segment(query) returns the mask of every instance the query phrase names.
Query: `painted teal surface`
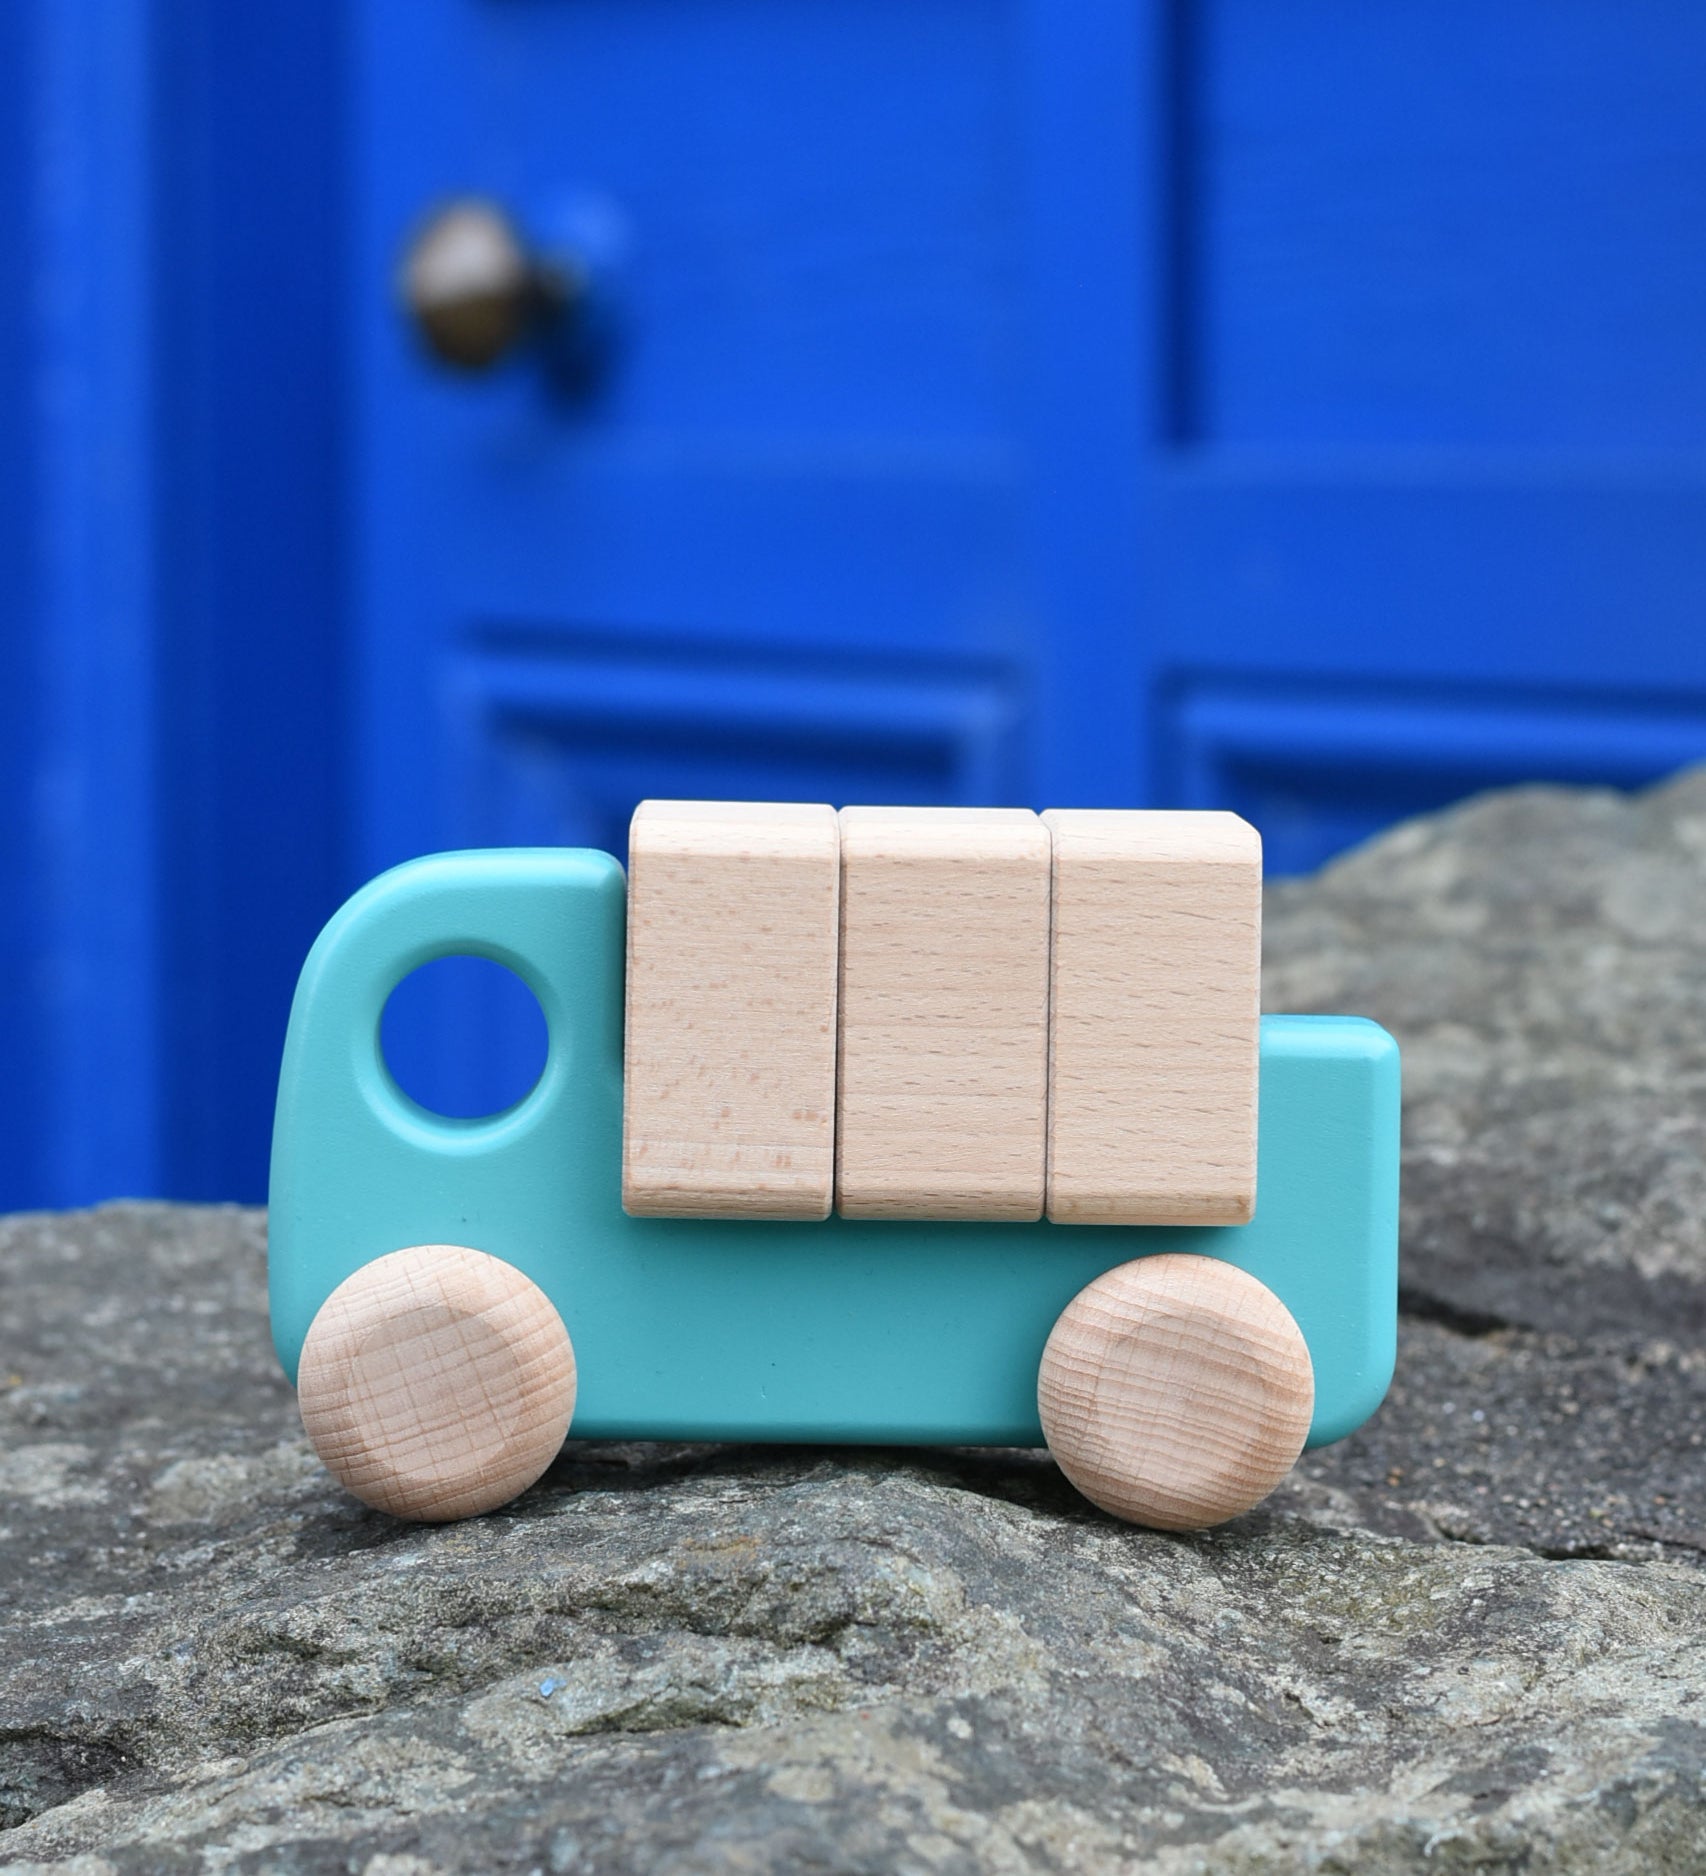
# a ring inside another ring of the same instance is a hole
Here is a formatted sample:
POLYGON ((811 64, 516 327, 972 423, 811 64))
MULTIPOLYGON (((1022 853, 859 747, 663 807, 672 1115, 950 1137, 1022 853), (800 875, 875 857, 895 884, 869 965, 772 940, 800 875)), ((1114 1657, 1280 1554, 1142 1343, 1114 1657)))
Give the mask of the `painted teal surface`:
POLYGON ((511 1262, 539 1283, 560 1310, 576 1349, 581 1384, 573 1428, 577 1436, 1040 1444, 1034 1385, 1043 1344, 1061 1308, 1094 1276, 1133 1257, 1169 1249, 1208 1253, 1248 1269, 1286 1301, 1309 1343, 1317 1380, 1312 1445, 1348 1434, 1377 1407, 1391 1376, 1395 1336, 1399 1076, 1396 1044, 1377 1024, 1350 1017, 1267 1017, 1263 1023, 1258 1207, 1247 1227, 1146 1229, 848 1221, 796 1224, 629 1219, 619 1206, 625 876, 603 852, 544 848, 457 852, 408 863, 373 882, 336 914, 304 966, 287 1039, 275 1128, 270 1219, 272 1318, 278 1356, 292 1378, 313 1314, 341 1280, 383 1253, 420 1242, 467 1243, 511 1262), (546 1068, 531 1095, 504 1114, 474 1123, 435 1117, 404 1097, 384 1065, 377 1034, 388 990, 419 963, 454 952, 486 956, 515 970, 537 994, 551 1033, 546 1068))

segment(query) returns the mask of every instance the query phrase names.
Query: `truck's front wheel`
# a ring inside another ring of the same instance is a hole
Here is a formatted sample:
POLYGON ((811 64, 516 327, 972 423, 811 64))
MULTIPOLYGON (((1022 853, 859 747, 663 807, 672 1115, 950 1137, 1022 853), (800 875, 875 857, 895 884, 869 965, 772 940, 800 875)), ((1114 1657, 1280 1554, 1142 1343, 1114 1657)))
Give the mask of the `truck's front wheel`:
POLYGON ((491 1510, 518 1495, 544 1472, 565 1439, 576 1399, 575 1357, 566 1329, 548 1297, 518 1269, 481 1251, 453 1245, 419 1245, 389 1253, 362 1267, 335 1290, 316 1315, 304 1343, 298 1378, 299 1407, 310 1441, 329 1470, 357 1497, 386 1512, 418 1521, 447 1521, 491 1510))

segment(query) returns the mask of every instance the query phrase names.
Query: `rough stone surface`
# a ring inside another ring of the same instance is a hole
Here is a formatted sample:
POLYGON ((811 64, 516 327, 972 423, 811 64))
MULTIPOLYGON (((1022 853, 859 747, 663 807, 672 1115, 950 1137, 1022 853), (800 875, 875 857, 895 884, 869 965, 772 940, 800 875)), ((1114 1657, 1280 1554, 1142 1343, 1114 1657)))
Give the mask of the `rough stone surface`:
POLYGON ((935 1872, 1665 1872, 1706 1868, 1706 936, 1706 776, 1641 797, 1523 790, 1402 829, 1312 881, 1269 891, 1269 1005, 1368 1011, 1400 1034, 1407 1064, 1406 1318, 1394 1394, 1369 1429, 1314 1456, 1258 1513, 1187 1540, 1120 1528, 1079 1502, 1040 1455, 578 1446, 506 1514, 444 1530, 398 1526, 345 1500, 308 1453, 264 1335, 263 1220, 253 1212, 134 1206, 0 1223, 0 1824, 0 1870, 146 1871, 935 1872))

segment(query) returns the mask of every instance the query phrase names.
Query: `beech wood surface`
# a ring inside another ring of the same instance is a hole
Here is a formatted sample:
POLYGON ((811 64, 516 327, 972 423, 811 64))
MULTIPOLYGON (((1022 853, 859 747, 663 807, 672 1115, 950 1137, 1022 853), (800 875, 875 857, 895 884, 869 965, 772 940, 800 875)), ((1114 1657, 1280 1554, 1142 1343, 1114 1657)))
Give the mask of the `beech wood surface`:
POLYGON ((1080 1224, 1232 1224, 1248 1222, 1255 1204, 1260 973, 1261 849, 1257 831, 1234 814, 1216 811, 1051 810, 1043 816, 1053 844, 1047 1215, 1056 1222, 1080 1224))
POLYGON ((647 801, 636 810, 631 828, 625 1038, 623 1205, 634 1215, 823 1219, 833 1197, 837 965, 840 858, 836 815, 828 805, 647 801))
POLYGON ((1037 1220, 1043 1211, 1046 1134, 1049 893, 1049 839, 1041 820, 1026 809, 848 807, 840 815, 842 876, 836 1208, 848 1217, 1037 1220))
POLYGON ((390 1253, 364 1266, 338 1287, 317 1314, 305 1339, 298 1376, 299 1406, 308 1438, 332 1474, 365 1503, 405 1519, 443 1522, 502 1506, 536 1480, 553 1460, 568 1432, 576 1394, 575 1358, 564 1324, 543 1292, 517 1269, 476 1249, 425 1244, 390 1253))
POLYGON ((1038 1402, 1045 1438, 1061 1470, 1085 1497, 1119 1518, 1161 1529, 1194 1530, 1221 1522, 1258 1504, 1291 1469, 1304 1445, 1313 1413, 1314 1387, 1309 1351, 1290 1313, 1267 1287, 1232 1265, 1204 1256, 1167 1252, 1127 1263, 1093 1281, 1066 1307, 1048 1339, 1039 1373, 1038 1402))

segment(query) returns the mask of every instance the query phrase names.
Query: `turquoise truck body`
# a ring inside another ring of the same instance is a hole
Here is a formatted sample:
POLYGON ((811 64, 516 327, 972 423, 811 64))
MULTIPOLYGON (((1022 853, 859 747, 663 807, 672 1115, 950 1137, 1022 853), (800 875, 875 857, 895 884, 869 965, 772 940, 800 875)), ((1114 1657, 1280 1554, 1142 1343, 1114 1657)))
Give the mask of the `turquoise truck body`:
POLYGON ((497 849, 437 855, 399 867, 363 888, 329 923, 302 970, 285 1050, 274 1135, 269 1220, 272 1324, 278 1356, 292 1380, 314 1314, 338 1284, 377 1256, 414 1244, 466 1244, 514 1264, 545 1291, 569 1329, 578 1368, 575 1437, 1040 1445, 1036 1372, 1057 1315, 1092 1278, 1137 1256, 1179 1250, 1223 1258, 1259 1278, 1286 1303, 1308 1343, 1316 1379, 1311 1446, 1349 1434, 1379 1405, 1392 1373, 1396 1317, 1399 1082, 1397 1045, 1379 1025, 1353 1016, 1272 1016, 1262 1019, 1257 1207, 1250 1224, 1224 1227, 1122 1227, 842 1220, 808 1223, 629 1218, 620 1207, 625 876, 610 855, 577 849, 497 849), (401 1091, 383 1061, 379 1023, 389 991, 414 968, 451 953, 480 955, 513 969, 537 996, 550 1033, 546 1065, 533 1091, 504 1113, 472 1122, 430 1114, 401 1091))

